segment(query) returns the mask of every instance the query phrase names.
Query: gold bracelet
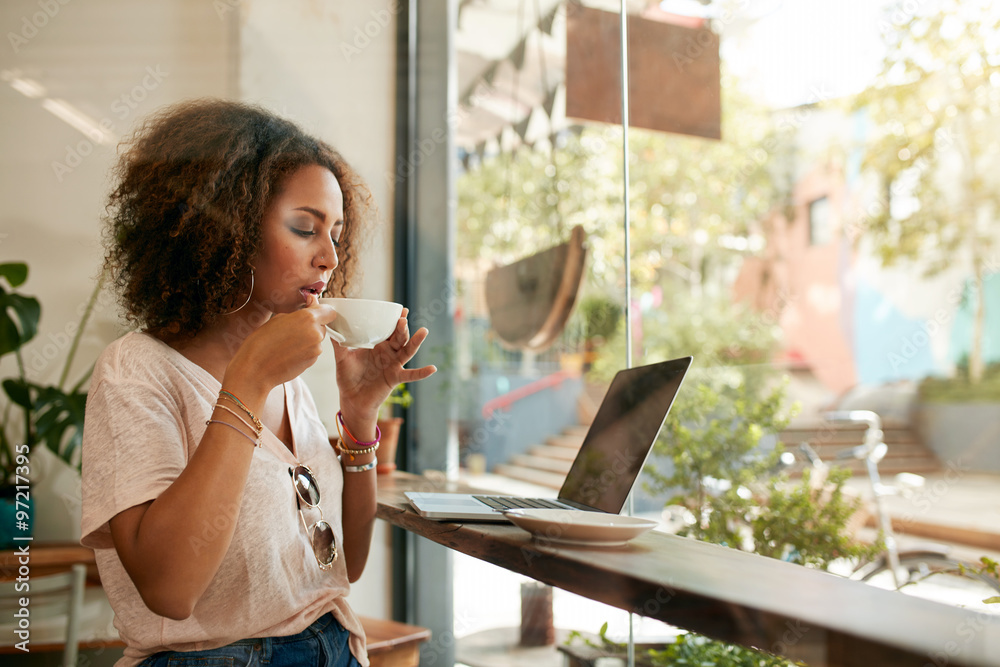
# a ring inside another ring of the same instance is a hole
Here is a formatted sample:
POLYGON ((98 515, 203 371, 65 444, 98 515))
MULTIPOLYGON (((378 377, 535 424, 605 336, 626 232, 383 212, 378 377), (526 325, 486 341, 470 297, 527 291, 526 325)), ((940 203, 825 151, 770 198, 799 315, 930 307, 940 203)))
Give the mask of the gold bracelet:
POLYGON ((232 401, 244 411, 248 415, 255 425, 257 430, 262 431, 263 429, 263 425, 256 415, 246 406, 243 403, 240 399, 230 392, 221 389, 219 396, 220 399, 226 398, 232 401))
POLYGON ((258 439, 258 441, 262 434, 262 429, 258 429, 235 411, 228 407, 218 402, 215 407, 228 412, 234 416, 252 431, 253 431, 258 439))
POLYGON ((374 443, 362 449, 351 449, 343 446, 344 436, 341 427, 341 420, 338 419, 337 424, 338 435, 340 436, 338 442, 335 447, 339 454, 347 454, 352 462, 357 455, 363 455, 373 453, 377 451, 381 442, 377 438, 374 443))

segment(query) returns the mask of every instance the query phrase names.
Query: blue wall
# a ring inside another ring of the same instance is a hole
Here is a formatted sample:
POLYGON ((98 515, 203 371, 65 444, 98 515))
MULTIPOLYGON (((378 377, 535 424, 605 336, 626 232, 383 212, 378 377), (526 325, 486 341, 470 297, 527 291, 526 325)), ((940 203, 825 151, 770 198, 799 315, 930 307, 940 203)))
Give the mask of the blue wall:
POLYGON ((513 403, 509 411, 497 411, 490 420, 483 419, 480 409, 487 401, 528 384, 544 376, 526 377, 484 370, 467 385, 467 390, 475 392, 477 396, 469 396, 468 404, 478 406, 474 414, 466 415, 466 430, 461 455, 473 452, 485 454, 487 470, 492 470, 496 464, 506 462, 515 455, 525 452, 534 445, 543 444, 546 439, 577 423, 577 399, 582 389, 582 380, 578 378, 569 379, 554 387, 542 390, 526 398, 513 403))
POLYGON ((854 356, 859 384, 875 385, 904 379, 919 380, 936 372, 930 339, 924 327, 924 319, 908 318, 886 298, 866 283, 859 281, 856 287, 854 303, 854 356))
MULTIPOLYGON (((971 299, 960 304, 955 312, 949 312, 946 321, 907 317, 885 297, 863 281, 858 281, 856 288, 854 306, 854 347, 856 370, 859 383, 873 385, 902 380, 918 381, 929 376, 942 376, 948 373, 950 364, 957 363, 969 353, 972 342, 973 303, 971 299), (932 340, 942 336, 948 336, 948 363, 936 364, 932 352, 932 340)), ((1000 274, 990 274, 984 280, 986 314, 982 349, 985 363, 1000 362, 1000 274)), ((943 309, 950 304, 942 304, 943 309)))

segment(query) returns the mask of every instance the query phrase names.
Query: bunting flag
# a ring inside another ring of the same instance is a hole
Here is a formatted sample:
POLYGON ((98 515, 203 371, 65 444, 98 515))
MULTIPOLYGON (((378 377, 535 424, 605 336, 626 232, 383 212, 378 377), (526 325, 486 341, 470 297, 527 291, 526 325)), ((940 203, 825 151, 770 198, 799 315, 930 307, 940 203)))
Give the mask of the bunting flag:
POLYGON ((499 62, 493 62, 490 67, 486 70, 482 76, 482 80, 489 86, 492 86, 498 70, 499 62))
POLYGON ((555 107, 557 95, 561 86, 557 85, 548 92, 544 101, 543 102, 543 108, 547 116, 548 116, 551 121, 553 116, 553 111, 555 107))
POLYGON ((555 19, 561 6, 561 3, 557 3, 547 16, 543 17, 537 27, 544 33, 551 37, 555 19))
POLYGON ((531 120, 531 113, 529 113, 524 119, 518 122, 513 125, 514 130, 523 143, 527 143, 526 140, 527 131, 531 120))
POLYGON ((517 45, 507 58, 514 65, 517 70, 521 70, 524 65, 528 35, 527 35, 519 41, 517 45))

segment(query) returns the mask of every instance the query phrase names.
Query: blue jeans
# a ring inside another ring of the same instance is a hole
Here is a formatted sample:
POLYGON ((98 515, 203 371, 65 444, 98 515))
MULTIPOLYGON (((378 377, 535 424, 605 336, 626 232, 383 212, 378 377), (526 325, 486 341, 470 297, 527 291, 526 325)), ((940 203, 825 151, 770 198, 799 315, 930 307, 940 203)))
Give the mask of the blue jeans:
POLYGON ((359 663, 350 652, 348 644, 350 633, 343 629, 331 613, 327 613, 302 632, 296 635, 242 640, 216 649, 186 652, 170 651, 154 654, 143 661, 139 667, 182 667, 186 666, 213 667, 247 667, 251 666, 274 667, 361 667, 359 663))

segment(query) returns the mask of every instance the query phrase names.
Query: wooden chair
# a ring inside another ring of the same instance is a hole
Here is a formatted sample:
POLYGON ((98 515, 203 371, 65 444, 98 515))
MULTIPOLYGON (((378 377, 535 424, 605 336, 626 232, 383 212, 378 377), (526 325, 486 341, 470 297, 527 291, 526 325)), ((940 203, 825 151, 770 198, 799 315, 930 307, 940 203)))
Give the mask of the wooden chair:
POLYGON ((430 629, 389 620, 359 617, 366 634, 366 643, 371 667, 416 667, 419 663, 419 644, 429 639, 431 635, 430 629))
MULTIPOLYGON (((52 644, 61 645, 63 653, 62 666, 69 667, 76 664, 79 645, 78 638, 86 575, 86 566, 77 562, 69 570, 52 574, 34 575, 20 582, 16 580, 0 582, 0 618, 3 622, 0 629, 4 637, 13 638, 12 645, 23 639, 15 631, 22 630, 28 631, 29 647, 33 652, 52 644), (19 616, 23 609, 27 609, 27 616, 19 616), (53 629, 63 628, 54 634, 53 629), (43 629, 49 630, 43 635, 43 629)), ((5 646, 3 652, 18 651, 17 646, 5 646)))

